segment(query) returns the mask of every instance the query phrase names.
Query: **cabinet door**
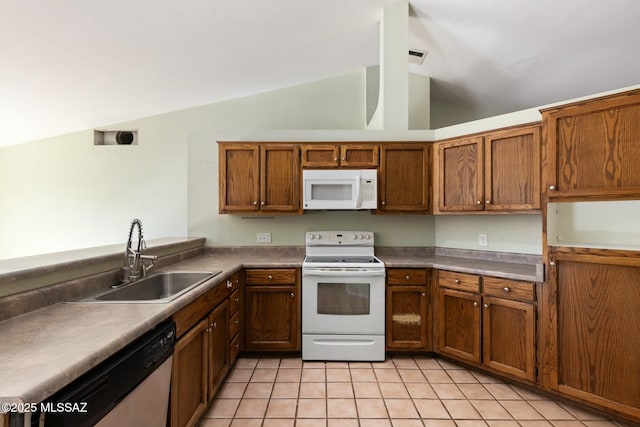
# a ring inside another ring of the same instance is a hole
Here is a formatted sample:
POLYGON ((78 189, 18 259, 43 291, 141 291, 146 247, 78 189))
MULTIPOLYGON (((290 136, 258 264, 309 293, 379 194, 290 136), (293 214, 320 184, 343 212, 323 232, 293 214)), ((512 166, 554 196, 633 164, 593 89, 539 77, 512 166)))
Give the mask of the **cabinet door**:
POLYGON ((339 167, 340 157, 340 150, 338 145, 323 145, 315 144, 313 145, 304 145, 301 147, 302 167, 305 168, 335 168, 339 167))
POLYGON ((485 211, 515 211, 540 210, 540 130, 538 126, 508 130, 485 135, 484 139, 485 149, 485 211))
POLYGON ((428 320, 427 315, 427 290, 425 285, 417 286, 389 286, 387 289, 387 349, 392 350, 427 349, 428 340, 427 329, 428 320))
POLYGON ((244 350, 300 350, 299 306, 300 305, 299 294, 296 286, 286 285, 259 285, 245 286, 245 321, 244 350))
POLYGON ((208 404, 208 365, 209 343, 208 320, 204 319, 178 340, 174 349, 171 388, 171 427, 195 426, 206 409, 208 404))
POLYGON ((544 139, 543 155, 546 159, 543 170, 544 189, 550 199, 558 198, 587 199, 592 200, 636 198, 640 196, 640 151, 638 144, 640 137, 640 90, 624 93, 554 108, 542 111, 544 139))
POLYGON ((381 146, 380 164, 379 195, 380 205, 379 209, 384 212, 402 212, 425 213, 429 211, 430 205, 430 172, 429 168, 430 160, 430 147, 425 144, 390 144, 381 146))
POLYGON ((444 288, 439 288, 438 301, 438 316, 439 322, 438 329, 439 333, 438 348, 439 352, 459 359, 479 363, 481 359, 481 322, 480 295, 444 288))
POLYGON ((361 145, 357 144, 344 144, 340 146, 340 163, 342 167, 347 167, 374 168, 378 166, 379 162, 379 149, 378 145, 369 145, 365 144, 361 145))
POLYGON ((483 364, 489 367, 514 377, 533 381, 535 374, 535 312, 533 304, 492 297, 483 297, 483 328, 482 332, 483 342, 483 364))
POLYGON ((299 147, 295 145, 288 145, 268 144, 262 146, 260 151, 261 163, 260 207, 261 211, 270 212, 301 212, 300 197, 300 176, 299 147))
POLYGON ((484 174, 483 149, 483 140, 481 136, 473 139, 460 140, 438 143, 437 149, 438 155, 438 206, 440 211, 480 211, 484 210, 483 180, 484 174))
POLYGON ((229 369, 229 328, 228 324, 229 318, 229 305, 228 300, 226 300, 217 306, 208 316, 209 328, 210 335, 209 340, 209 401, 211 401, 216 393, 229 369))
POLYGON ((637 355, 640 348, 640 271, 640 259, 637 252, 632 252, 633 256, 625 255, 616 256, 562 253, 552 254, 551 259, 556 262, 549 272, 549 292, 546 299, 550 306, 551 341, 545 346, 551 351, 545 376, 551 378, 551 388, 571 397, 586 401, 640 419, 640 359, 637 355))
POLYGON ((219 213, 226 213, 258 211, 259 207, 259 167, 260 157, 258 144, 229 144, 219 143, 219 213))

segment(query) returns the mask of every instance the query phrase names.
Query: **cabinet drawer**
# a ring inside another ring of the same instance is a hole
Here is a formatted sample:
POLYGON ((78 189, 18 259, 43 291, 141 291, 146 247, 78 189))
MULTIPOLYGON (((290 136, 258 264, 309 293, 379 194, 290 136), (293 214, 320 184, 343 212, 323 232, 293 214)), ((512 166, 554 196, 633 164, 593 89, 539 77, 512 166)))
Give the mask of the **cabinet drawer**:
POLYGON ((471 292, 479 292, 480 288, 480 276, 470 274, 439 270, 438 273, 438 282, 439 286, 471 292))
POLYGON ((236 335, 235 336, 231 338, 230 342, 229 353, 230 365, 233 366, 238 356, 239 350, 240 352, 240 346, 239 337, 240 336, 236 335))
POLYGON ((388 278, 388 285, 411 285, 415 284, 420 285, 426 284, 427 280, 427 274, 426 269, 394 269, 396 268, 387 270, 388 278))
POLYGON ((535 283, 488 277, 483 277, 483 295, 528 302, 533 302, 535 298, 535 283))
POLYGON ((241 303, 241 298, 239 290, 237 290, 231 294, 229 298, 229 311, 231 317, 234 314, 239 311, 241 303))
POLYGON ((284 284, 296 284, 296 269, 252 269, 250 270, 246 270, 246 285, 256 285, 275 284, 279 285, 284 284))
POLYGON ((231 316, 229 324, 229 336, 232 337, 237 334, 237 333, 239 329, 239 325, 240 317, 239 312, 236 312, 235 314, 231 316))

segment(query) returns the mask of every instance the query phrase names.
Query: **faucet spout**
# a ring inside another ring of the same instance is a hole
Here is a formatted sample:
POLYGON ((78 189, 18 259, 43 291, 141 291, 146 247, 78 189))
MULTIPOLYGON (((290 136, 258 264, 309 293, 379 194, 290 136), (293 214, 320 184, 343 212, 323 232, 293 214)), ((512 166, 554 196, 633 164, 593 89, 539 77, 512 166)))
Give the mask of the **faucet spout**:
POLYGON ((143 250, 147 247, 143 237, 143 227, 140 219, 134 218, 131 223, 125 249, 124 257, 122 285, 132 282, 143 276, 153 267, 153 261, 157 259, 157 256, 149 255, 143 255, 143 250), (132 242, 134 230, 137 226, 138 232, 138 237, 137 246, 135 250, 132 247, 132 242), (150 264, 146 266, 144 264, 144 260, 151 260, 150 264))

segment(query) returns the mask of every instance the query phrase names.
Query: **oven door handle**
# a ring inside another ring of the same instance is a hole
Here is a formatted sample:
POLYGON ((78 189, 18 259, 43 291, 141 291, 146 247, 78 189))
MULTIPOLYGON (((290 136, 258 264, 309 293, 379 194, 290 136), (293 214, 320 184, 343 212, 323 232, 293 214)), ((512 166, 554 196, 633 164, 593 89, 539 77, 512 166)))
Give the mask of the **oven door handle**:
POLYGON ((363 271, 362 269, 354 270, 315 270, 303 269, 302 274, 304 276, 329 277, 385 277, 385 271, 363 271))

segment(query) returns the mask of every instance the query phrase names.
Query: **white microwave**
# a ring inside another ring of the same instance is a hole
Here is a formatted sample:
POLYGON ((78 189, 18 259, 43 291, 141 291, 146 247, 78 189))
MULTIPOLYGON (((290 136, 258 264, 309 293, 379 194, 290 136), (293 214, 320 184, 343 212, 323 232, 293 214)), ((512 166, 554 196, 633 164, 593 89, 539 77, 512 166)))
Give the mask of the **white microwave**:
POLYGON ((332 170, 303 170, 303 209, 308 210, 354 210, 377 209, 377 170, 373 169, 353 170, 332 170))

